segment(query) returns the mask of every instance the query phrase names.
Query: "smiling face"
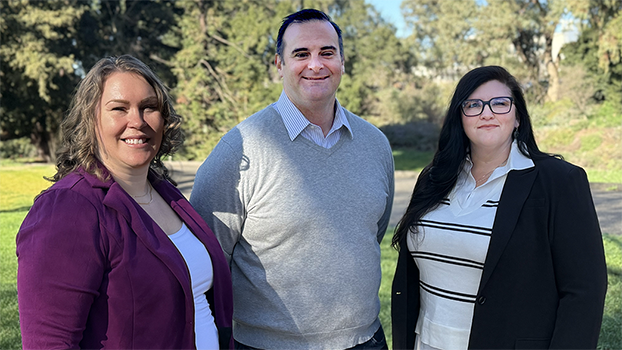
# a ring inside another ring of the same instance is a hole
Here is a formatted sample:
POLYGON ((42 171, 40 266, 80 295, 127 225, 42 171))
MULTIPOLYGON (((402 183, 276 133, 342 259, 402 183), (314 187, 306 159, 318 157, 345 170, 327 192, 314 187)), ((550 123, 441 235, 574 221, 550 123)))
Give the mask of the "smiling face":
POLYGON ((288 97, 300 110, 315 109, 320 104, 325 106, 334 105, 336 91, 339 85, 344 69, 342 57, 339 51, 339 44, 337 32, 329 22, 325 21, 314 20, 301 23, 292 23, 286 30, 283 36, 284 47, 283 52, 283 58, 277 55, 275 61, 279 73, 283 80, 284 90, 288 97))
POLYGON ((98 158, 113 175, 121 173, 130 173, 136 170, 147 170, 151 161, 155 157, 162 142, 164 126, 164 120, 158 108, 158 100, 154 90, 143 77, 136 74, 125 72, 115 72, 108 77, 104 83, 102 95, 98 108, 97 125, 97 136, 99 148, 98 158))
MULTIPOLYGON (((490 106, 486 105, 483 111, 479 116, 471 117, 467 117, 462 113, 462 124, 465 132, 470 141, 471 151, 496 151, 509 148, 512 142, 512 132, 519 124, 516 115, 515 106, 512 105, 510 112, 506 114, 496 114, 491 111, 490 106)), ((510 89, 503 83, 493 80, 480 85, 467 99, 479 99, 486 101, 496 97, 505 96, 512 96, 510 89)))

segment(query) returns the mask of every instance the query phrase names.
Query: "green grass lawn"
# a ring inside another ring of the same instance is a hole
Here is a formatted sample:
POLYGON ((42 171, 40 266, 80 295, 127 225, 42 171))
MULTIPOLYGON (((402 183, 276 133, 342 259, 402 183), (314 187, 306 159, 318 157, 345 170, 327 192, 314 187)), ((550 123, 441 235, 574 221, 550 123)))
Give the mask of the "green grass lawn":
MULTIPOLYGON (((16 283, 17 260, 15 256, 15 236, 36 195, 51 184, 41 177, 53 175, 54 167, 47 165, 24 165, 2 162, 0 166, 0 328, 0 349, 17 349, 21 347, 18 319, 16 283)), ((622 349, 622 236, 603 235, 608 267, 609 284, 599 345, 599 349, 622 349)), ((380 318, 389 342, 391 343, 390 300, 391 286, 397 258, 397 254, 390 246, 392 227, 381 244, 383 281, 380 288, 381 310, 380 318)), ((414 156, 404 155, 413 164, 425 163, 414 156)))
POLYGON ((31 206, 35 196, 52 183, 43 179, 43 176, 52 176, 54 172, 54 167, 50 165, 25 165, 3 161, 0 165, 0 349, 21 349, 21 343, 18 319, 16 283, 17 261, 15 254, 15 236, 23 220, 31 206))

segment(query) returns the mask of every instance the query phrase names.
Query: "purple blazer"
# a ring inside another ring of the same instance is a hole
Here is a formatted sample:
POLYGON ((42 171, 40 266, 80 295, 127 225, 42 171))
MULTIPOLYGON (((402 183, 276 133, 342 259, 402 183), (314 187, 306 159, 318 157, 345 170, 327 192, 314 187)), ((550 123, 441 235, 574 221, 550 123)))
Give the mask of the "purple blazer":
MULTIPOLYGON (((140 206, 113 179, 104 182, 82 170, 66 176, 37 198, 17 234, 18 277, 17 282, 21 332, 24 349, 36 348, 141 349, 195 349, 194 318, 194 307, 189 273, 182 257, 170 239, 140 206)), ((211 230, 180 192, 167 181, 159 181, 150 173, 150 179, 155 189, 208 250, 213 264, 213 286, 207 295, 219 334, 221 348, 229 348, 231 344, 232 297, 230 271, 220 246, 211 230)))

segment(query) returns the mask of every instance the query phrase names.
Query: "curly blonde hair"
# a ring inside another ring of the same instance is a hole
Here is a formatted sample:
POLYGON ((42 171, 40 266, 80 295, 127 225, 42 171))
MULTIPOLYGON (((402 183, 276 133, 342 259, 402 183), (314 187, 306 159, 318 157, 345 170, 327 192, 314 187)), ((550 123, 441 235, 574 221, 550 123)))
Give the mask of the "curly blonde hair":
POLYGON ((174 183, 168 174, 168 170, 162 162, 162 157, 173 154, 183 142, 183 134, 181 130, 181 117, 175 112, 167 88, 146 64, 130 55, 123 55, 118 57, 109 57, 99 60, 92 68, 78 85, 67 115, 61 124, 62 143, 57 155, 56 174, 48 180, 55 182, 80 168, 98 177, 103 181, 107 180, 98 166, 97 156, 99 152, 99 147, 96 135, 97 111, 102 95, 105 81, 112 74, 116 72, 129 72, 143 77, 155 91, 158 101, 158 108, 164 120, 164 134, 159 150, 149 166, 159 177, 170 181, 174 183))

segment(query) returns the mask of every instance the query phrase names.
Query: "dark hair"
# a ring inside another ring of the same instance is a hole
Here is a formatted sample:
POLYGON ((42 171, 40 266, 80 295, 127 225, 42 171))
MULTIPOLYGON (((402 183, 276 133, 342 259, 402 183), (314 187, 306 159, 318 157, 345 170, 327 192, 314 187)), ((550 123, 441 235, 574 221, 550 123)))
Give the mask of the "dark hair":
POLYGON ((175 111, 172 105, 168 90, 148 66, 141 61, 129 55, 100 59, 91 69, 77 87, 76 92, 72 99, 68 114, 61 124, 62 144, 57 154, 56 174, 48 180, 55 182, 81 167, 86 171, 105 181, 103 174, 97 165, 97 158, 99 147, 96 135, 97 111, 103 92, 105 80, 112 74, 116 72, 129 72, 140 76, 145 79, 155 91, 158 101, 158 107, 164 121, 164 134, 158 152, 149 166, 160 177, 172 181, 168 175, 168 170, 161 161, 162 157, 173 153, 183 143, 183 135, 181 131, 181 118, 175 111))
POLYGON ((283 52, 284 48, 283 37, 286 30, 292 23, 302 23, 312 21, 327 21, 332 25, 338 35, 339 49, 342 61, 344 60, 342 32, 338 25, 332 21, 328 15, 321 11, 314 9, 304 9, 287 16, 283 19, 283 22, 279 29, 276 44, 276 52, 283 62, 283 52))
POLYGON ((470 142, 463 129, 461 105, 476 89, 487 82, 495 80, 501 82, 509 88, 514 99, 515 113, 520 125, 512 136, 517 139, 520 152, 533 159, 550 156, 539 150, 535 140, 529 115, 523 93, 519 83, 506 69, 498 66, 487 66, 474 69, 463 76, 458 83, 455 90, 445 117, 439 138, 437 150, 431 163, 426 166, 419 176, 406 212, 397 225, 392 241, 394 248, 398 249, 400 242, 411 232, 417 234, 417 224, 424 215, 436 208, 441 200, 446 197, 455 185, 469 150, 470 142))

